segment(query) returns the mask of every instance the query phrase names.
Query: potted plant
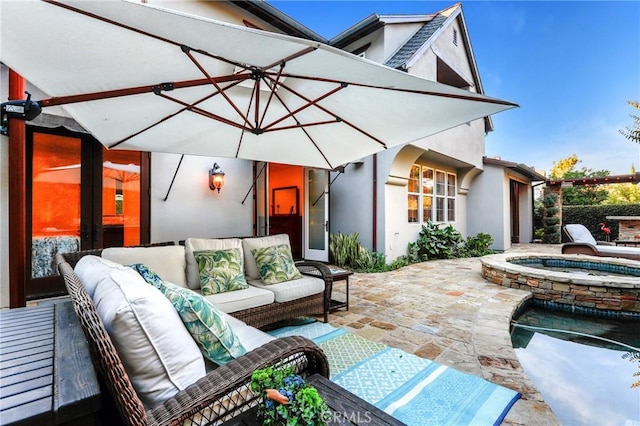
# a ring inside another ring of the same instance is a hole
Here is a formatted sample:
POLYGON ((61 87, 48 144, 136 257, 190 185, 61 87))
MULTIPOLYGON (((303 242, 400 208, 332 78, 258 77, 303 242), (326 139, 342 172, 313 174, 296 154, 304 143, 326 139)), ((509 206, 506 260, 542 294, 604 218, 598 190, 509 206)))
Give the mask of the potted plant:
POLYGON ((285 426, 317 426, 326 425, 330 417, 330 413, 326 404, 315 388, 311 386, 300 376, 294 373, 291 367, 278 368, 269 367, 253 371, 250 390, 263 396, 263 402, 258 409, 263 425, 285 426))

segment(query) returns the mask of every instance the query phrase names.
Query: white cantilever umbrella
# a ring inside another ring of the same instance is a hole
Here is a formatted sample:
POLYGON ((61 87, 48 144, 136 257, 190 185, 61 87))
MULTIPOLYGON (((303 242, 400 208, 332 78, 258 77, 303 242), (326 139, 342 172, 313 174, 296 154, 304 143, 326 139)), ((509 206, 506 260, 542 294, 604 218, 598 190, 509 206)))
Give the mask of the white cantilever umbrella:
POLYGON ((392 69, 320 43, 220 22, 144 4, 121 1, 60 2, 59 1, 1 1, 1 61, 53 98, 38 101, 43 106, 63 105, 66 111, 108 148, 240 158, 330 169, 387 148, 410 142, 517 105, 430 81, 392 69))

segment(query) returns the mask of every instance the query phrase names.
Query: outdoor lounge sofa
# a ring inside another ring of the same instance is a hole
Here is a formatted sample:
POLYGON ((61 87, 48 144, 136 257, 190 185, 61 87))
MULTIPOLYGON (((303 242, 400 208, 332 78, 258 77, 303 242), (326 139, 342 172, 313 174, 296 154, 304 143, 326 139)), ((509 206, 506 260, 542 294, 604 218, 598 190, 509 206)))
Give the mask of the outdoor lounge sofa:
POLYGON ((562 254, 582 254, 594 256, 626 258, 636 260, 640 260, 640 247, 635 247, 617 246, 612 242, 596 241, 588 229, 583 224, 568 224, 563 226, 563 230, 570 242, 563 244, 562 249, 562 254))
MULTIPOLYGON (((58 269, 63 278, 88 343, 93 363, 100 376, 103 391, 108 391, 124 423, 134 425, 157 424, 216 424, 234 417, 259 403, 261 399, 250 391, 251 374, 257 369, 277 365, 291 365, 296 373, 306 377, 316 373, 329 377, 328 360, 319 347, 310 340, 297 336, 276 339, 244 322, 242 317, 262 325, 268 318, 276 320, 309 313, 324 313, 324 290, 319 297, 302 296, 303 303, 274 302, 237 310, 230 314, 212 308, 220 325, 214 333, 219 351, 207 353, 197 339, 175 301, 131 267, 105 259, 101 249, 57 255, 58 269), (218 357, 223 352, 224 362, 212 362, 211 354, 218 357), (310 300, 320 307, 309 307, 310 300), (265 314, 270 308, 277 314, 265 314)), ((179 274, 171 274, 170 268, 175 267, 176 253, 187 253, 190 245, 181 246, 159 244, 146 247, 126 248, 112 256, 128 254, 132 264, 146 259, 171 279, 179 278, 179 274)), ((197 293, 158 278, 159 282, 175 291, 196 316, 201 326, 203 316, 194 307, 205 299, 197 293)), ((229 240, 224 244, 238 244, 229 240)))

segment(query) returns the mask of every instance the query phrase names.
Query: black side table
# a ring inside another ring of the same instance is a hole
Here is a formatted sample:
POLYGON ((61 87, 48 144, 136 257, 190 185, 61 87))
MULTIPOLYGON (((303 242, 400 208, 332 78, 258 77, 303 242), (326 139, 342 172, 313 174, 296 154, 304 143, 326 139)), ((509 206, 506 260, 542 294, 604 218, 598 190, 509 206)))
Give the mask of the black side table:
MULTIPOLYGON (((334 284, 338 281, 345 281, 345 300, 334 300, 332 294, 330 302, 329 311, 330 313, 343 308, 348 311, 349 307, 349 276, 353 275, 353 272, 334 265, 326 265, 329 269, 333 279, 334 284)), ((313 275, 320 276, 320 273, 317 269, 310 267, 299 266, 300 271, 308 275, 313 275)), ((332 291, 333 293, 333 286, 332 291)))

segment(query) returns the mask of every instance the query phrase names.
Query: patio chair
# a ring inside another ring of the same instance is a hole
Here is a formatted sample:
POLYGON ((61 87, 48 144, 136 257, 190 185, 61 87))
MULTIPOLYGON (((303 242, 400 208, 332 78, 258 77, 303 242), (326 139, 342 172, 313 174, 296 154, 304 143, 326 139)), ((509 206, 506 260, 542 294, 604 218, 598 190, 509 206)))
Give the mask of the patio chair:
POLYGON ((597 241, 586 227, 580 224, 570 224, 563 226, 563 231, 570 241, 562 246, 562 254, 582 254, 594 256, 626 258, 636 260, 640 260, 640 247, 634 247, 616 246, 613 242, 597 241))

